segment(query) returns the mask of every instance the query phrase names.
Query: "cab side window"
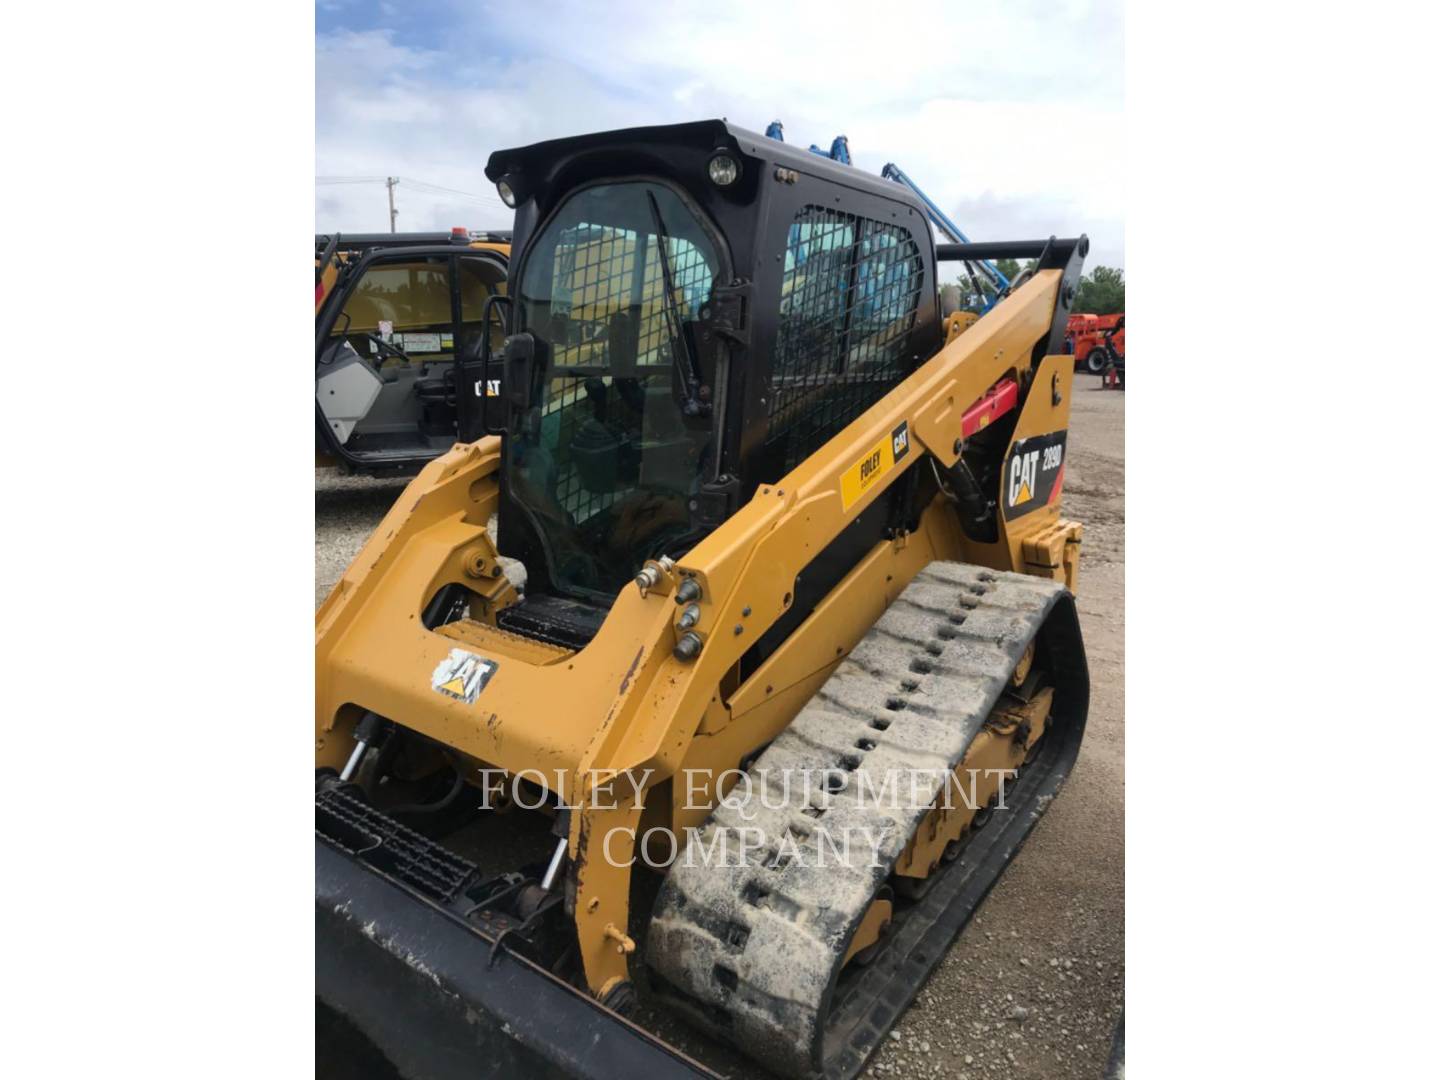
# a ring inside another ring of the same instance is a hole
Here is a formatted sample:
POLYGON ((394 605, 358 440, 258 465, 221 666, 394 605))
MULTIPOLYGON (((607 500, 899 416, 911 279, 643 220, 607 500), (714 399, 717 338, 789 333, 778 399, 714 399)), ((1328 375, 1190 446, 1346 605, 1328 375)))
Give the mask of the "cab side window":
POLYGON ((788 233, 781 290, 780 316, 771 374, 765 458, 775 481, 815 451, 902 380, 909 369, 909 336, 914 327, 924 281, 923 262, 917 244, 905 228, 818 206, 806 206, 797 216, 788 233))

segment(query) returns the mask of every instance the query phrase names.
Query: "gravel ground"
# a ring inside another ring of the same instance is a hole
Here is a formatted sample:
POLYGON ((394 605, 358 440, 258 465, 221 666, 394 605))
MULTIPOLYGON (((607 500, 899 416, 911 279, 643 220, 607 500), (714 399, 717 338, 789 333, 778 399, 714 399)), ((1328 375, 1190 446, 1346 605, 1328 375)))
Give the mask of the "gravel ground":
POLYGON ((316 501, 315 507, 316 605, 317 609, 360 549, 374 528, 407 485, 408 479, 380 480, 344 475, 333 469, 317 468, 315 473, 316 501))
MULTIPOLYGON (((1092 682, 1090 714, 1079 760, 1065 788, 869 1068, 868 1076, 1059 1080, 1101 1077, 1124 998, 1124 392, 1102 391, 1098 377, 1077 374, 1063 496, 1066 515, 1085 524, 1078 598, 1092 682)), ((359 479, 316 469, 316 605, 321 602, 407 481, 359 479)))

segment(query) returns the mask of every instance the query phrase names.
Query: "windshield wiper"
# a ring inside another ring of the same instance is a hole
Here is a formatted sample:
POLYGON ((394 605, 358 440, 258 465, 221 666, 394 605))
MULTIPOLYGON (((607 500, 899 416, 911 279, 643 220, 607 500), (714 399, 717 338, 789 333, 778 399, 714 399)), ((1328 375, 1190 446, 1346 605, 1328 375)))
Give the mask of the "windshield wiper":
POLYGON ((710 412, 710 404, 699 400, 700 382, 699 366, 690 350, 690 344, 683 331, 683 325, 674 294, 675 288, 668 257, 668 236, 653 192, 647 190, 646 194, 655 230, 665 296, 664 313, 671 340, 672 357, 684 390, 683 414, 690 417, 706 415, 710 412))

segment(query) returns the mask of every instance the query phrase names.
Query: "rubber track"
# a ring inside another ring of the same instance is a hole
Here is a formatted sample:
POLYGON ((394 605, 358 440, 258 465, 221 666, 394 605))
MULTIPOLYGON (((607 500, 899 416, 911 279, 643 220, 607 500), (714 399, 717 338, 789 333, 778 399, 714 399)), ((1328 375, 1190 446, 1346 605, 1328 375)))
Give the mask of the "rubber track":
POLYGON ((648 933, 647 960, 660 993, 695 1021, 783 1075, 842 1078, 856 1075, 995 880, 1070 770, 1083 729, 1089 689, 1072 597, 1058 582, 956 563, 935 563, 919 573, 784 732, 753 762, 749 785, 716 809, 694 840, 713 851, 717 830, 727 830, 728 859, 677 859, 662 886, 648 933), (1026 647, 1036 636, 1057 683, 1052 721, 1038 753, 1006 793, 1008 808, 972 834, 961 858, 944 869, 924 901, 898 907, 895 924, 872 963, 840 980, 841 962, 853 932, 931 803, 993 709, 1026 647), (821 859, 821 830, 835 843, 849 837, 848 859, 837 858, 828 844, 821 859), (906 777, 900 798, 875 797, 894 776, 906 777), (824 791, 827 774, 844 785, 839 791, 824 791), (811 785, 793 781, 808 773, 811 785))

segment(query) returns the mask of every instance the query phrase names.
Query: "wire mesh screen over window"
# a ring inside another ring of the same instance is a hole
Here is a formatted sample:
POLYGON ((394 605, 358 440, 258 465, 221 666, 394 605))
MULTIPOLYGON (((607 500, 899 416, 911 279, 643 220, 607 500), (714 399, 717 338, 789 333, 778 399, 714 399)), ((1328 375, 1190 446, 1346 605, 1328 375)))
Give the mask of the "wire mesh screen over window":
POLYGON ((781 294, 780 319, 772 372, 767 448, 787 473, 895 386, 909 369, 908 342, 916 317, 925 274, 918 247, 906 229, 813 205, 802 210, 789 230, 781 294))
MULTIPOLYGON (((638 311, 638 334, 633 350, 637 365, 658 367, 671 364, 665 318, 661 262, 657 254, 657 237, 648 233, 639 247, 640 235, 628 230, 582 226, 564 231, 557 249, 552 294, 552 318, 569 323, 556 338, 555 365, 562 366, 595 364, 595 342, 607 341, 616 316, 638 311)), ((665 248, 682 318, 691 320, 711 289, 711 272, 701 252, 687 240, 669 237, 665 248)), ((629 343, 622 346, 629 353, 629 343)))
MULTIPOLYGON (((584 224, 560 233, 552 279, 549 335, 553 345, 553 369, 542 424, 557 427, 544 441, 558 448, 554 497, 581 524, 629 493, 622 477, 591 477, 584 474, 589 458, 577 459, 573 449, 601 439, 601 427, 633 429, 637 438, 650 440, 673 438, 677 433, 650 430, 664 420, 667 410, 644 407, 648 396, 671 394, 673 338, 666 319, 662 268, 655 235, 584 224), (563 368, 592 369, 566 378, 563 368)), ((712 273, 701 250, 684 238, 668 237, 665 242, 679 319, 692 321, 711 290, 712 273)))

